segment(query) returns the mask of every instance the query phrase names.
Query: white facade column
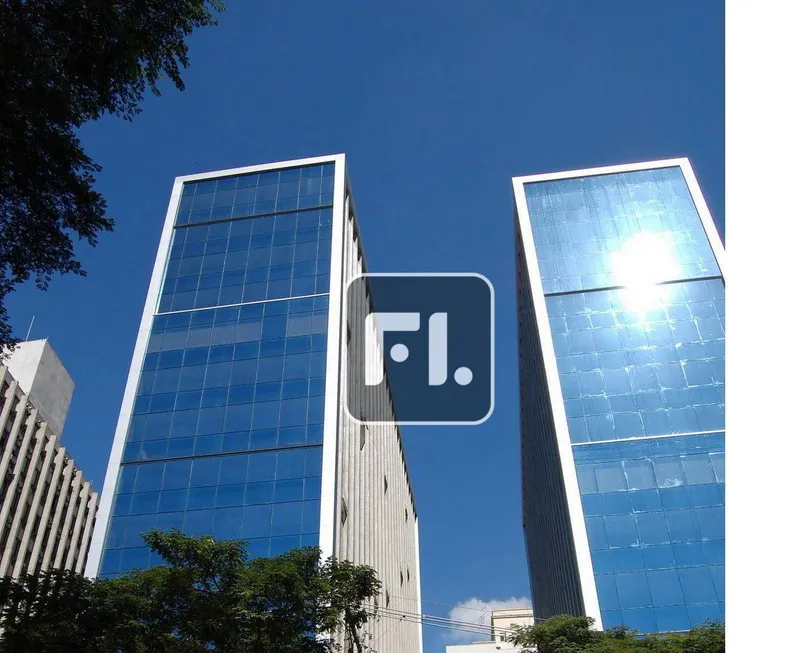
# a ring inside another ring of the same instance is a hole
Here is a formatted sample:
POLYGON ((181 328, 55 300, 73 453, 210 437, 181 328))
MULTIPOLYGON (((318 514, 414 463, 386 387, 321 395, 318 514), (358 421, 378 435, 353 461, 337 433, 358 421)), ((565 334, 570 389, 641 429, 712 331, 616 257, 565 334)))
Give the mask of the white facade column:
POLYGON ((90 486, 81 480, 79 491, 79 502, 74 519, 74 524, 72 530, 72 535, 67 547, 67 553, 64 565, 65 569, 71 570, 80 548, 80 541, 90 498, 90 486))
MULTIPOLYGON (((58 487, 58 491, 57 506, 53 518, 52 526, 50 530, 48 540, 42 561, 41 569, 46 570, 53 566, 53 554, 59 535, 61 517, 63 513, 64 505, 69 495, 69 489, 73 480, 74 461, 69 459, 62 473, 62 476, 57 483, 58 487)), ((57 480, 53 477, 53 485, 57 480)))
POLYGON ((88 507, 88 512, 86 520, 86 524, 80 544, 75 571, 83 574, 85 567, 88 549, 91 541, 94 524, 99 502, 99 496, 97 492, 92 492, 88 507))
MULTIPOLYGON (((36 514, 44 496, 44 492, 47 487, 47 477, 57 446, 57 437, 49 435, 46 443, 42 467, 35 490, 30 511, 23 535, 23 544, 29 545, 31 538, 35 538, 28 565, 28 573, 33 573, 29 566, 33 562, 33 570, 38 556, 36 544, 39 540, 39 531, 46 528, 47 512, 45 506, 42 510, 37 532, 33 532, 36 520, 36 514)), ((24 566, 24 559, 18 557, 13 568, 12 575, 15 579, 22 574, 24 566)))
MULTIPOLYGON (((11 558, 14 547, 7 545, 17 540, 21 529, 23 533, 28 532, 22 521, 24 517, 32 524, 35 520, 37 506, 34 501, 25 515, 28 500, 36 472, 36 468, 42 455, 43 446, 46 441, 46 423, 41 423, 36 430, 35 443, 32 448, 32 454, 22 481, 22 489, 16 502, 16 506, 13 512, 13 519, 7 539, 7 544, 0 560, 0 576, 4 576, 8 573, 9 568, 13 569, 16 565, 17 560, 24 560, 26 555, 29 543, 23 535, 16 554, 16 560, 11 558)), ((24 463, 24 459, 27 455, 27 450, 20 452, 17 463, 20 468, 24 463)), ((30 420, 31 425, 35 427, 35 420, 32 414, 30 420)))
MULTIPOLYGON (((7 488, 0 512, 0 540, 2 540, 8 530, 7 523, 10 514, 17 509, 16 491, 21 482, 23 467, 28 449, 33 435, 36 429, 36 413, 35 408, 26 421, 24 435, 17 456, 10 482, 7 488)), ((7 451, 8 458, 3 457, 8 469, 14 442, 14 430, 18 430, 19 423, 15 421, 15 427, 9 439, 7 451)), ((13 548, 14 544, 9 536, 5 545, 13 548)), ((5 478, 5 470, 1 470, 0 478, 5 478)))
MULTIPOLYGON (((7 421, 11 412, 14 398, 16 394, 18 386, 17 382, 11 378, 10 381, 9 386, 4 396, 2 410, 0 410, 0 433, 6 427, 7 421)), ((2 388, 2 384, 7 375, 5 366, 0 366, 0 374, 2 374, 2 378, 0 378, 0 388, 2 388)))
MULTIPOLYGON (((64 447, 58 445, 57 441, 53 441, 53 451, 57 449, 52 472, 47 489, 47 493, 42 513, 42 519, 35 537, 33 548, 28 565, 27 573, 34 573, 39 562, 39 557, 46 544, 45 541, 52 529, 58 528, 53 516, 51 527, 49 516, 52 512, 57 497, 59 497, 59 492, 66 459, 66 451, 64 447)), ((42 564, 40 569, 47 569, 42 564)))
MULTIPOLYGON (((0 459, 0 480, 6 480, 9 466, 9 462, 13 453, 14 446, 19 438, 20 429, 25 417, 25 412, 24 407, 26 398, 24 395, 19 399, 18 408, 13 419, 10 433, 0 459)), ((10 410, 15 397, 16 385, 12 384, 8 391, 6 404, 3 411, 4 415, 0 416, 0 424, 5 428, 10 417, 10 410)))
POLYGON ((73 480, 69 486, 69 496, 68 505, 53 565, 57 568, 61 567, 63 563, 65 553, 71 540, 69 533, 73 526, 74 518, 82 484, 82 471, 78 470, 73 480))

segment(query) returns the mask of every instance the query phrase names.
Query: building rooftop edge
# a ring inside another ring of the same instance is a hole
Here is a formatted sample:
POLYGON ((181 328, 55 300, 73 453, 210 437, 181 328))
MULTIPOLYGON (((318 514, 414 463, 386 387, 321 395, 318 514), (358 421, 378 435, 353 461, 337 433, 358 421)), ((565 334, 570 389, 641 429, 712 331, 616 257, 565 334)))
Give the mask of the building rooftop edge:
POLYGON ((593 167, 513 176, 512 180, 514 184, 534 183, 538 182, 607 174, 614 174, 684 165, 689 165, 691 161, 686 157, 671 158, 637 162, 593 167))
POLYGON ((232 168, 208 171, 204 172, 178 176, 173 180, 177 183, 181 183, 245 174, 285 168, 296 167, 342 161, 345 156, 344 152, 335 154, 323 155, 312 157, 279 161, 275 161, 252 165, 232 168))

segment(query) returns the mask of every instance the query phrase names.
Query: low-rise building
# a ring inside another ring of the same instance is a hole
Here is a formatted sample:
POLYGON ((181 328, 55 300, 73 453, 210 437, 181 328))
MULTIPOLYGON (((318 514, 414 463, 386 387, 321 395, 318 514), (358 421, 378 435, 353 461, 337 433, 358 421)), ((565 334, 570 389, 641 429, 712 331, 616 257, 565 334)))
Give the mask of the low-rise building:
POLYGON ((526 649, 510 644, 507 640, 513 626, 532 626, 534 622, 533 608, 523 607, 497 610, 493 610, 490 617, 491 627, 491 639, 487 641, 481 641, 468 644, 447 646, 446 653, 519 653, 526 649))
POLYGON ((22 343, 0 358, 0 576, 18 577, 54 568, 65 569, 83 573, 100 497, 59 441, 75 384, 46 339, 22 343))

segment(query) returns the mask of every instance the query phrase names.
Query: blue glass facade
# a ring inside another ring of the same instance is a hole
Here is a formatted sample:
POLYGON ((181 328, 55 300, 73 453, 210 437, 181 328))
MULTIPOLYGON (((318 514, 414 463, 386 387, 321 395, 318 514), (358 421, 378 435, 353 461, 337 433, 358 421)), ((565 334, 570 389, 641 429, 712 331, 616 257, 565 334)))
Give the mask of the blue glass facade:
POLYGON ((110 577, 159 562, 143 544, 140 534, 152 528, 178 528, 191 535, 210 534, 220 539, 245 538, 252 556, 276 555, 295 547, 318 544, 327 337, 328 283, 332 216, 333 163, 327 163, 188 183, 183 186, 166 268, 136 394, 100 564, 100 577, 110 577))
POLYGON ((571 439, 574 444, 636 437, 691 433, 724 429, 724 286, 720 279, 672 283, 650 289, 652 307, 634 311, 628 289, 608 290, 548 296, 546 300, 571 439))
POLYGON ((603 624, 607 627, 623 624, 644 632, 684 630, 707 619, 720 620, 724 618, 724 557, 725 543, 724 520, 724 432, 679 437, 655 438, 573 447, 603 624))
POLYGON ((706 620, 724 620, 724 281, 680 166, 524 184, 581 498, 603 627, 624 625, 645 632, 685 630, 706 620))

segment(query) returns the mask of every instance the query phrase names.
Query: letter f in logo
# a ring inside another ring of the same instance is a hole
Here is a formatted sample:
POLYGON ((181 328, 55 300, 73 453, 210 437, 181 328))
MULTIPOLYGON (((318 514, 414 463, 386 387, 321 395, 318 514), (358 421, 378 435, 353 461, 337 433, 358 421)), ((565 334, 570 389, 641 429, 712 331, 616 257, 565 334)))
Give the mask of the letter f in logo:
MULTIPOLYGON (((379 339, 386 331, 418 331, 420 327, 420 314, 409 312, 386 313, 382 312, 374 312, 365 317, 365 386, 379 385, 384 377, 384 362, 379 339)), ((443 385, 447 378, 447 313, 434 313, 428 319, 429 341, 428 382, 430 386, 443 385)), ((390 355, 397 362, 402 362, 408 358, 409 350, 405 345, 398 343, 391 348, 390 355)))

